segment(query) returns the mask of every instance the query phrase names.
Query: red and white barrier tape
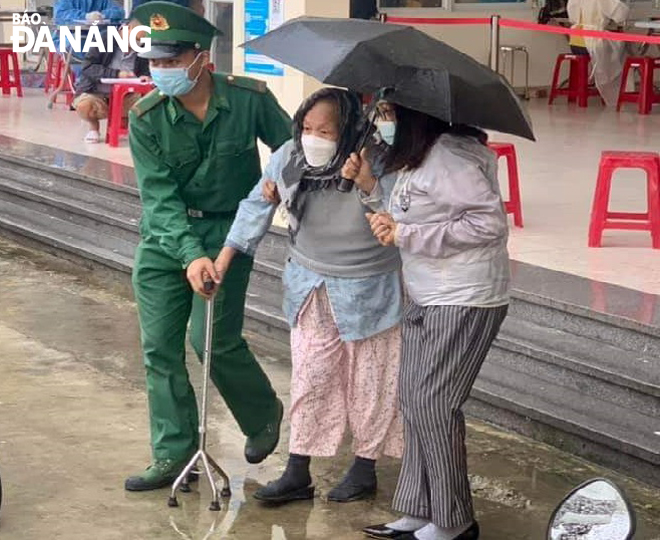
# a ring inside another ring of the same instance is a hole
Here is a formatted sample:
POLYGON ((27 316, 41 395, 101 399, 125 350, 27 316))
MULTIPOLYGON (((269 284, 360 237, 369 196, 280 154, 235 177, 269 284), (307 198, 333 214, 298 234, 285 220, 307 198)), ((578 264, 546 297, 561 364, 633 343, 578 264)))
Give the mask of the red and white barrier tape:
MULTIPOLYGON (((499 27, 567 35, 605 39, 613 41, 635 42, 639 43, 660 44, 660 36, 652 36, 637 34, 567 28, 541 24, 512 19, 499 19, 499 27)), ((440 18, 402 17, 387 17, 385 22, 394 24, 469 25, 491 25, 491 18, 440 18)))

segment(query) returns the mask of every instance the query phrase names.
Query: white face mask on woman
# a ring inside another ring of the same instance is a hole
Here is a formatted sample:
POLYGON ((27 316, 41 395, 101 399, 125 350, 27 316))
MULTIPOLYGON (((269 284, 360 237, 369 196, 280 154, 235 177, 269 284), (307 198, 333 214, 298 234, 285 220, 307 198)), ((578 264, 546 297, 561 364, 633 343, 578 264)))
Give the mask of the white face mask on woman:
POLYGON ((387 145, 392 146, 394 143, 396 132, 396 121, 378 120, 375 124, 379 132, 382 139, 387 145))
POLYGON ((305 158, 308 164, 313 167, 322 167, 328 164, 336 154, 338 145, 336 141, 333 141, 312 135, 307 134, 303 134, 301 138, 301 142, 305 158))

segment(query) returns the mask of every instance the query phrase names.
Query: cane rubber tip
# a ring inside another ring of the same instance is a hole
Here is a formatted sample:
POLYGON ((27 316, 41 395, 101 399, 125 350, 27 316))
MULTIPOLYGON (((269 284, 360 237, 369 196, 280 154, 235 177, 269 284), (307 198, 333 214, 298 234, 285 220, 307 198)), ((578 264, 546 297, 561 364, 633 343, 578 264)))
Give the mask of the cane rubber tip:
POLYGON ((220 505, 219 501, 213 501, 210 503, 209 510, 212 511, 220 511, 220 505))
POLYGON ((178 507, 178 502, 176 497, 169 497, 168 502, 168 507, 178 507))
POLYGON ((184 493, 189 493, 192 491, 190 485, 186 483, 185 483, 180 486, 180 491, 184 493))
POLYGON ((221 496, 224 497, 229 497, 231 496, 231 492, 230 488, 226 487, 221 490, 221 496))
POLYGON ((49 109, 49 110, 53 108, 53 103, 49 102, 47 105, 47 109, 49 109))

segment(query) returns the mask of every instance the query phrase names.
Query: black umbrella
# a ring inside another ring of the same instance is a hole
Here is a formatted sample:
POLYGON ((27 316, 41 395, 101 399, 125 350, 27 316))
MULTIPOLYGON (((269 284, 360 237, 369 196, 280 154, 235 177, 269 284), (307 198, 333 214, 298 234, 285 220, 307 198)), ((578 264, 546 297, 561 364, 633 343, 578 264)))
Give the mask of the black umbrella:
POLYGON ((462 52, 411 27, 385 24, 374 21, 302 17, 290 21, 263 36, 245 43, 246 47, 291 66, 327 84, 349 88, 358 92, 370 94, 389 88, 387 100, 434 116, 453 124, 465 124, 512 134, 534 140, 531 122, 514 91, 502 76, 462 52))

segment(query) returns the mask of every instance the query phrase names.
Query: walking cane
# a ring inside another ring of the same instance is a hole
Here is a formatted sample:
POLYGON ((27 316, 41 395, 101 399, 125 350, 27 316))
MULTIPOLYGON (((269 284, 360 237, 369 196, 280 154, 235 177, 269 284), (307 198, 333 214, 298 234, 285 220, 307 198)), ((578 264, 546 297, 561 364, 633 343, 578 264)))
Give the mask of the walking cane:
MULTIPOLYGON (((228 476, 206 451, 208 388, 209 384, 212 349, 214 305, 214 295, 206 300, 205 315, 205 340, 203 358, 203 381, 201 407, 201 415, 199 423, 199 448, 174 483, 168 502, 168 507, 178 507, 176 492, 180 487, 183 492, 191 491, 188 484, 188 475, 201 459, 204 472, 210 484, 212 492, 212 499, 208 510, 215 511, 220 511, 219 495, 226 498, 231 495, 228 476), (213 469, 223 479, 223 489, 219 492, 213 477, 213 469)), ((211 281, 204 281, 204 292, 211 293, 216 285, 211 281)))

